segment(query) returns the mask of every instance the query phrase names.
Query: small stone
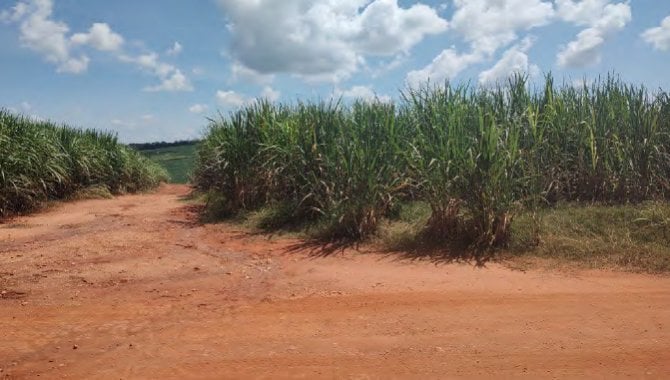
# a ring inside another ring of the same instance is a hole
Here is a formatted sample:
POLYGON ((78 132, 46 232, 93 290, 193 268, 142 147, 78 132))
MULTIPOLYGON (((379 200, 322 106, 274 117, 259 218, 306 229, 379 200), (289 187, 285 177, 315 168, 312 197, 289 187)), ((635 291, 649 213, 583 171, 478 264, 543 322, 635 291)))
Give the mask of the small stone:
POLYGON ((198 271, 201 269, 198 267, 194 267, 193 269, 194 271, 198 271))
POLYGON ((76 344, 74 344, 72 349, 75 350, 79 348, 80 347, 76 344))

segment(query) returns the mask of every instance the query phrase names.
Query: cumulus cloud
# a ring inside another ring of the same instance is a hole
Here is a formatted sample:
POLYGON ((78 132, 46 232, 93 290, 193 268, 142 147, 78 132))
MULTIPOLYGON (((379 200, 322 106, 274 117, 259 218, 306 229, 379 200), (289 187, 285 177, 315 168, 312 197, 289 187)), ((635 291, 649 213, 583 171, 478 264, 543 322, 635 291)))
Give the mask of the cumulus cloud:
POLYGON ((347 78, 359 69, 369 56, 389 56, 407 52, 427 35, 441 33, 447 29, 447 21, 441 18, 435 9, 419 3, 406 8, 399 6, 397 0, 332 0, 317 2, 306 0, 286 0, 282 1, 266 0, 217 0, 229 18, 229 30, 232 35, 232 45, 230 51, 232 58, 244 67, 262 75, 281 73, 295 74, 308 79, 337 81, 347 78))
POLYGON ((670 51, 670 16, 663 19, 659 27, 650 28, 643 32, 641 36, 645 42, 653 46, 654 49, 662 51, 670 51))
POLYGON ((151 53, 143 54, 138 56, 120 55, 119 59, 124 62, 134 64, 146 71, 150 72, 161 80, 160 85, 146 87, 144 91, 154 92, 165 91, 169 92, 188 91, 192 91, 193 87, 190 81, 179 69, 172 65, 161 61, 157 53, 151 53))
POLYGON ((528 74, 532 76, 538 75, 540 70, 538 66, 529 64, 529 58, 527 54, 528 50, 534 45, 534 38, 527 37, 518 44, 514 45, 503 54, 501 59, 491 68, 480 73, 478 82, 482 85, 491 85, 507 79, 511 74, 516 73, 528 74))
POLYGON ((234 91, 229 91, 219 90, 216 94, 216 98, 217 102, 221 107, 230 108, 235 108, 243 106, 249 102, 248 98, 234 91))
POLYGON ((348 99, 362 100, 370 102, 374 101, 389 102, 391 101, 391 97, 386 95, 379 95, 373 90, 372 86, 355 85, 348 89, 343 90, 337 89, 334 92, 334 97, 338 98, 340 97, 348 99))
POLYGON ((592 24, 594 20, 594 17, 601 15, 604 8, 611 0, 582 0, 578 1, 570 0, 556 0, 556 12, 558 17, 564 21, 583 26, 592 24))
POLYGON ((233 81, 242 80, 249 81, 258 84, 264 84, 273 83, 275 76, 272 74, 264 74, 249 68, 245 66, 239 62, 236 61, 231 64, 231 72, 233 81))
POLYGON ((52 0, 25 0, 18 2, 12 9, 3 11, 0 17, 4 22, 18 23, 20 34, 20 43, 25 47, 40 54, 49 62, 56 64, 58 72, 79 73, 86 71, 89 60, 85 55, 72 56, 71 45, 67 35, 69 31, 67 24, 52 19, 53 5, 52 0))
POLYGON ((440 82, 453 78, 472 65, 481 63, 491 58, 500 49, 512 43, 518 39, 518 33, 549 24, 555 17, 555 11, 551 1, 533 0, 454 0, 455 11, 449 25, 453 31, 463 39, 468 45, 470 51, 460 52, 454 47, 446 48, 426 66, 420 69, 411 71, 407 74, 406 81, 411 86, 417 86, 427 81, 440 82))
POLYGON ((124 42, 124 40, 122 36, 116 33, 105 23, 94 23, 88 33, 80 33, 74 34, 71 38, 72 43, 76 45, 89 45, 101 51, 116 51, 120 49, 124 42))
MULTIPOLYGON (((58 72, 75 73, 82 73, 86 71, 90 62, 90 57, 80 51, 86 47, 109 53, 122 62, 134 64, 158 77, 161 81, 158 85, 144 88, 148 91, 189 91, 193 88, 188 78, 176 67, 161 61, 156 53, 147 53, 134 56, 126 54, 123 50, 124 38, 105 23, 94 23, 86 33, 77 33, 70 35, 70 28, 65 22, 53 20, 53 0, 20 0, 11 8, 0 12, 0 21, 18 24, 20 44, 25 47, 43 56, 47 61, 56 64, 58 72)), ((175 54, 183 48, 176 42, 171 51, 175 54)))
POLYGON ((450 48, 442 51, 432 62, 422 69, 410 71, 407 75, 406 82, 412 87, 420 86, 428 81, 437 82, 441 82, 451 79, 456 76, 462 71, 472 64, 480 62, 485 58, 481 53, 477 52, 461 54, 454 48, 450 48))
POLYGON ((473 52, 490 55, 494 53, 500 48, 509 44, 516 40, 518 31, 524 31, 546 25, 551 22, 554 16, 554 9, 551 1, 533 0, 454 0, 456 10, 451 21, 451 27, 469 43, 473 52))
POLYGON ((189 91, 193 91, 193 87, 188 78, 178 69, 174 69, 170 74, 163 78, 161 83, 159 85, 155 86, 146 87, 145 90, 151 92, 158 92, 163 91, 170 92, 189 91))
POLYGON ((586 0, 576 3, 572 0, 557 0, 557 14, 564 20, 575 24, 589 26, 578 34, 576 39, 570 42, 560 50, 557 56, 557 62, 560 67, 585 67, 599 63, 601 59, 601 49, 607 39, 616 32, 622 30, 632 19, 631 6, 627 3, 610 4, 610 0, 586 0))
POLYGON ((281 96, 281 92, 269 86, 265 86, 257 97, 248 96, 237 92, 233 90, 218 90, 215 97, 218 105, 224 108, 230 109, 233 108, 238 108, 252 103, 258 100, 262 99, 274 102, 278 100, 281 96))
POLYGON ((171 56, 175 56, 180 54, 183 50, 183 47, 179 42, 175 41, 173 45, 170 49, 168 49, 166 53, 171 56))
POLYGON ((68 59, 60 64, 57 70, 59 72, 63 72, 75 74, 81 73, 86 71, 88 67, 90 60, 87 56, 83 55, 77 58, 73 57, 68 59))
POLYGON ((207 111, 208 107, 207 105, 201 104, 195 104, 188 108, 189 112, 196 114, 201 114, 207 111))
POLYGON ((265 99, 271 102, 275 102, 279 99, 281 95, 280 91, 276 90, 269 86, 265 86, 267 87, 264 87, 261 93, 260 98, 265 99))
POLYGON ((20 109, 24 112, 29 112, 33 109, 32 105, 28 102, 26 101, 22 101, 20 105, 20 109))

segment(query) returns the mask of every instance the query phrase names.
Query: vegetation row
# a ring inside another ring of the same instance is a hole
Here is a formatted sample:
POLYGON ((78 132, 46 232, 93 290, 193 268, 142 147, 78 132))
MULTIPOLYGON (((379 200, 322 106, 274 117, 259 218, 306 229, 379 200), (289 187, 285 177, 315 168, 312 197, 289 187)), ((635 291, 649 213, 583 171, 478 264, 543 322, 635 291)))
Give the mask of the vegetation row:
POLYGON ((516 75, 493 89, 447 84, 405 90, 397 104, 374 101, 281 104, 259 101, 212 122, 200 147, 194 182, 198 189, 209 194, 209 209, 223 217, 280 203, 286 223, 312 221, 322 226, 325 236, 332 238, 362 238, 375 232, 380 221, 397 213, 399 202, 421 199, 430 205, 431 215, 423 231, 430 239, 460 241, 483 249, 507 244, 511 226, 519 212, 532 212, 564 201, 589 203, 624 204, 670 198, 670 97, 663 91, 652 93, 640 86, 628 84, 613 75, 581 86, 557 85, 549 74, 541 86, 532 86, 524 76, 516 75))
POLYGON ((154 187, 167 178, 166 171, 133 149, 119 143, 115 134, 93 130, 82 130, 16 115, 4 110, 0 110, 0 217, 29 211, 37 207, 45 201, 68 198, 87 188, 97 187, 114 194, 146 190, 154 187))

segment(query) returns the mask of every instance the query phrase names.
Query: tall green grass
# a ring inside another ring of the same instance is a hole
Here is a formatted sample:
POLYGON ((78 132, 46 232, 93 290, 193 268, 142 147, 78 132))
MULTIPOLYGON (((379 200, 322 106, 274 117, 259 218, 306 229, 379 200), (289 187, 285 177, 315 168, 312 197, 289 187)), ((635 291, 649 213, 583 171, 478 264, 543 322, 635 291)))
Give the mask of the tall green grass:
POLYGON ((212 122, 200 148, 194 185, 211 195, 210 205, 226 216, 280 202, 287 207, 286 220, 312 220, 322 225, 327 236, 358 238, 374 233, 380 220, 395 213, 397 202, 408 199, 425 200, 433 212, 424 230, 427 237, 442 240, 461 240, 477 248, 507 245, 515 215, 564 201, 615 204, 670 198, 670 97, 665 92, 651 93, 641 86, 627 84, 612 75, 581 87, 567 85, 557 86, 549 74, 541 87, 536 87, 519 74, 491 89, 455 85, 425 86, 404 91, 398 104, 358 101, 348 105, 337 102, 286 105, 258 102, 212 122))
POLYGON ((81 130, 48 122, 35 120, 0 110, 0 217, 15 213, 30 211, 45 201, 66 198, 85 188, 93 186, 103 186, 113 193, 135 192, 153 188, 166 179, 166 172, 134 150, 120 144, 114 134, 92 130, 81 130))

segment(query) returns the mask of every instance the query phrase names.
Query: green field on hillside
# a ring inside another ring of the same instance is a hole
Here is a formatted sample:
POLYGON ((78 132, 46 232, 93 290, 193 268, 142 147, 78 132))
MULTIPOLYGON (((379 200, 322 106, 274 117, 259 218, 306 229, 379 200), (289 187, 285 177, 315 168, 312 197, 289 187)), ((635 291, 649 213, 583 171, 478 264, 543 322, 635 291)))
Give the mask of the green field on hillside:
POLYGON ((170 176, 170 182, 175 183, 188 183, 190 174, 191 174, 195 164, 196 154, 196 144, 191 144, 187 145, 183 145, 143 150, 139 151, 161 165, 167 170, 170 176))

